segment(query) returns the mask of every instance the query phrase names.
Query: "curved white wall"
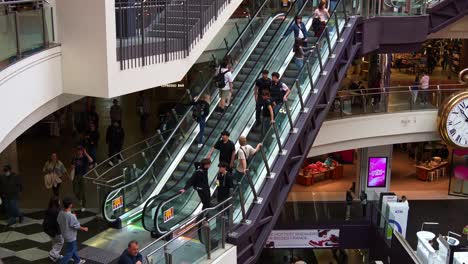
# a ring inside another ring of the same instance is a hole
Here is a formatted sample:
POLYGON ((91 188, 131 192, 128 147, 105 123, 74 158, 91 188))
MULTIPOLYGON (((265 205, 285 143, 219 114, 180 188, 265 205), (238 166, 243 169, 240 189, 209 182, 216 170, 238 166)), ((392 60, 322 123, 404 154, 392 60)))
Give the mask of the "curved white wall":
POLYGON ((4 149, 28 128, 42 119, 51 113, 72 102, 80 98, 80 96, 62 94, 63 92, 61 53, 61 47, 56 47, 38 53, 21 60, 5 69, 0 72, 0 86, 2 90, 2 95, 0 98, 0 112, 2 124, 0 127, 0 152, 4 149))
POLYGON ((427 110, 421 111, 394 113, 368 115, 329 121, 324 122, 308 155, 310 157, 343 150, 354 149, 375 146, 386 145, 409 142, 432 141, 440 138, 437 131, 437 110, 427 110))

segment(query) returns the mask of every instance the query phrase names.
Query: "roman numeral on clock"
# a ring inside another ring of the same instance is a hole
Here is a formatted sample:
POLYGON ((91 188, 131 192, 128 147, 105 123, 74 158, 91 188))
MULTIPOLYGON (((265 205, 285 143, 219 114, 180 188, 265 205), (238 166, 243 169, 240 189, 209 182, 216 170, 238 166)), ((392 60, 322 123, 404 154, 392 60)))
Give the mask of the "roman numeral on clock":
POLYGON ((449 121, 448 124, 448 125, 452 126, 450 125, 453 125, 453 121, 449 121))
POLYGON ((460 135, 459 136, 458 134, 456 139, 457 143, 461 143, 461 139, 462 139, 460 135))
POLYGON ((464 110, 466 107, 466 105, 464 101, 460 103, 460 105, 464 110))
POLYGON ((451 136, 454 136, 456 133, 456 129, 451 129, 449 132, 451 136))

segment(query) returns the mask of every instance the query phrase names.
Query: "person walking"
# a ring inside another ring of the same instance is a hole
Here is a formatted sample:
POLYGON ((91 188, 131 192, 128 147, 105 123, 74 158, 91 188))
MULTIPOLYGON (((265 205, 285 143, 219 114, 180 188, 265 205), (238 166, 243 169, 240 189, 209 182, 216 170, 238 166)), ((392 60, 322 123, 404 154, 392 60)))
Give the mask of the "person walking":
POLYGON ((294 35, 295 41, 301 40, 304 46, 306 47, 308 42, 308 32, 305 25, 302 21, 302 16, 296 16, 295 19, 294 23, 290 26, 283 36, 284 37, 288 36, 291 32, 294 32, 294 35))
MULTIPOLYGON (((106 144, 108 144, 108 156, 109 158, 113 157, 113 156, 121 151, 123 146, 125 135, 124 131, 119 122, 118 121, 114 121, 107 129, 106 136, 106 144)), ((110 159, 109 164, 109 165, 113 166, 114 161, 115 162, 119 162, 120 159, 117 157, 110 159)))
POLYGON ((415 79, 412 86, 411 87, 411 91, 412 95, 413 103, 416 103, 418 94, 419 86, 420 84, 419 75, 416 75, 415 79))
POLYGON ((315 31, 315 37, 320 37, 320 36, 325 28, 326 26, 327 20, 329 19, 330 15, 328 9, 326 8, 327 4, 326 0, 321 0, 317 8, 315 9, 314 14, 314 19, 316 19, 320 21, 320 27, 319 25, 318 30, 315 31))
POLYGON ((122 116, 122 110, 117 99, 115 99, 114 98, 112 107, 110 109, 110 113, 111 123, 118 122, 121 126, 122 116))
POLYGON ((144 92, 143 91, 139 93, 137 100, 137 111, 140 118, 140 128, 143 133, 146 133, 147 125, 147 121, 150 115, 150 102, 149 97, 145 96, 144 92))
POLYGON ((81 264, 87 262, 83 259, 78 256, 77 239, 77 231, 79 230, 87 232, 89 228, 81 226, 75 214, 71 212, 73 205, 72 198, 64 198, 63 203, 63 210, 60 210, 57 219, 58 224, 60 228, 61 233, 65 242, 66 249, 65 254, 61 259, 60 264, 68 264, 69 260, 73 258, 74 262, 81 264))
POLYGON ((23 189, 21 178, 17 174, 13 172, 10 165, 5 165, 3 168, 3 174, 0 178, 0 196, 4 204, 8 218, 7 226, 10 226, 16 224, 16 220, 18 217, 19 223, 23 223, 23 215, 20 211, 18 207, 18 202, 20 198, 20 195, 23 189))
POLYGON ((424 71, 420 80, 421 91, 420 92, 421 102, 424 106, 425 105, 428 103, 428 94, 427 90, 429 89, 429 83, 430 79, 429 75, 425 72, 424 71))
POLYGON ((228 171, 229 167, 229 165, 225 162, 220 162, 218 165, 219 170, 218 171, 216 183, 217 187, 217 202, 220 203, 222 202, 231 196, 234 186, 233 177, 232 173, 228 171))
POLYGON ((91 157, 87 152, 86 149, 81 146, 77 146, 76 155, 72 161, 71 171, 73 171, 73 177, 72 181, 73 187, 73 191, 75 195, 80 202, 82 207, 81 210, 84 213, 86 205, 85 182, 83 176, 87 173, 89 169, 89 165, 93 163, 93 159, 91 157))
POLYGON ((272 82, 270 78, 268 76, 269 72, 268 70, 264 70, 263 69, 261 78, 257 79, 255 84, 255 88, 254 92, 256 104, 256 123, 255 123, 257 126, 261 124, 261 112, 263 104, 263 91, 270 91, 271 84, 272 82))
POLYGON ((196 190, 202 204, 202 209, 205 209, 211 207, 210 197, 211 199, 210 189, 208 181, 208 170, 211 165, 210 159, 204 159, 199 163, 195 163, 196 171, 192 175, 185 185, 183 189, 180 190, 181 193, 183 193, 192 186, 196 190))
POLYGON ((275 105, 274 110, 275 116, 281 108, 283 104, 283 102, 286 102, 290 93, 290 90, 287 85, 280 81, 280 74, 277 72, 273 72, 272 75, 272 83, 270 89, 270 93, 272 101, 276 104, 275 105))
POLYGON ((93 165, 97 165, 97 150, 100 137, 100 134, 95 124, 90 122, 88 131, 86 133, 85 138, 86 148, 89 154, 93 160, 93 165))
POLYGON ((365 191, 361 191, 360 198, 361 202, 362 210, 363 217, 366 217, 367 213, 367 195, 365 191))
POLYGON ((442 60, 441 65, 442 63, 442 69, 445 71, 447 68, 449 60, 449 54, 447 50, 444 50, 443 53, 442 60))
POLYGON ((45 213, 45 215, 42 226, 45 233, 50 236, 52 246, 49 252, 49 259, 55 262, 63 257, 60 253, 63 247, 64 241, 63 237, 61 234, 60 227, 57 221, 60 210, 61 211, 59 198, 56 195, 49 200, 48 208, 45 213))
POLYGON ((240 146, 236 153, 237 160, 237 164, 236 168, 234 172, 234 176, 237 182, 239 182, 244 174, 247 172, 248 164, 248 160, 254 156, 260 149, 263 145, 261 143, 257 144, 256 148, 253 148, 251 145, 247 144, 247 138, 245 137, 239 137, 239 144, 240 146))
POLYGON ((204 132, 206 125, 206 119, 209 113, 210 103, 210 96, 206 94, 200 98, 200 100, 192 102, 194 106, 193 110, 192 115, 195 120, 199 125, 200 130, 196 140, 199 149, 203 146, 204 138, 204 132))
POLYGON ((128 243, 128 247, 127 248, 121 255, 119 259, 118 264, 142 264, 143 260, 141 253, 139 253, 139 245, 137 241, 133 240, 128 243))
POLYGON ((230 135, 231 134, 227 131, 223 131, 221 134, 221 139, 216 143, 214 147, 211 148, 207 156, 207 159, 210 159, 215 149, 220 151, 219 152, 219 162, 223 162, 227 163, 230 167, 231 168, 233 168, 235 156, 235 144, 229 139, 230 135))
POLYGON ((58 158, 56 153, 52 153, 49 159, 45 163, 43 168, 43 172, 46 173, 46 177, 45 181, 46 183, 46 188, 52 188, 53 195, 58 197, 60 193, 61 182, 63 181, 63 176, 67 176, 67 171, 64 165, 58 158), (50 187, 47 186, 47 182, 51 183, 50 184, 50 187))
POLYGON ((263 96, 262 94, 263 99, 262 114, 262 124, 261 131, 262 137, 264 137, 268 130, 270 126, 271 125, 275 123, 275 111, 274 113, 275 103, 271 98, 270 93, 269 91, 263 91, 263 96))

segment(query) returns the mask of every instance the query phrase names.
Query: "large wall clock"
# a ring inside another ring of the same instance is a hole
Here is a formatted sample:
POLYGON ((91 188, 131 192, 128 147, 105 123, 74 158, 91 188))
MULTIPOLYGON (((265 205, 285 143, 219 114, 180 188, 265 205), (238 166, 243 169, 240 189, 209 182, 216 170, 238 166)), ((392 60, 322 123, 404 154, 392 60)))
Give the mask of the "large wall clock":
POLYGON ((468 91, 464 91, 455 94, 451 96, 444 102, 439 110, 438 121, 438 126, 439 132, 441 136, 445 143, 453 147, 458 148, 468 148, 468 91))

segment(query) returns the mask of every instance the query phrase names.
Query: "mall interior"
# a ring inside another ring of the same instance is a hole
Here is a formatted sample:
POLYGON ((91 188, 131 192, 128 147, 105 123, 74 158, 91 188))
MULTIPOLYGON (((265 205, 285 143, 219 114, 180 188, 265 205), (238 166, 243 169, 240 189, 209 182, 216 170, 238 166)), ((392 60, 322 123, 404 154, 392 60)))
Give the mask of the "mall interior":
POLYGON ((361 264, 367 263, 404 264, 468 264, 468 61, 468 0, 35 0, 0 0, 0 240, 0 263, 66 263, 73 254, 75 263, 162 263, 169 264, 196 263, 361 264), (79 220, 74 225, 62 218, 79 220))

